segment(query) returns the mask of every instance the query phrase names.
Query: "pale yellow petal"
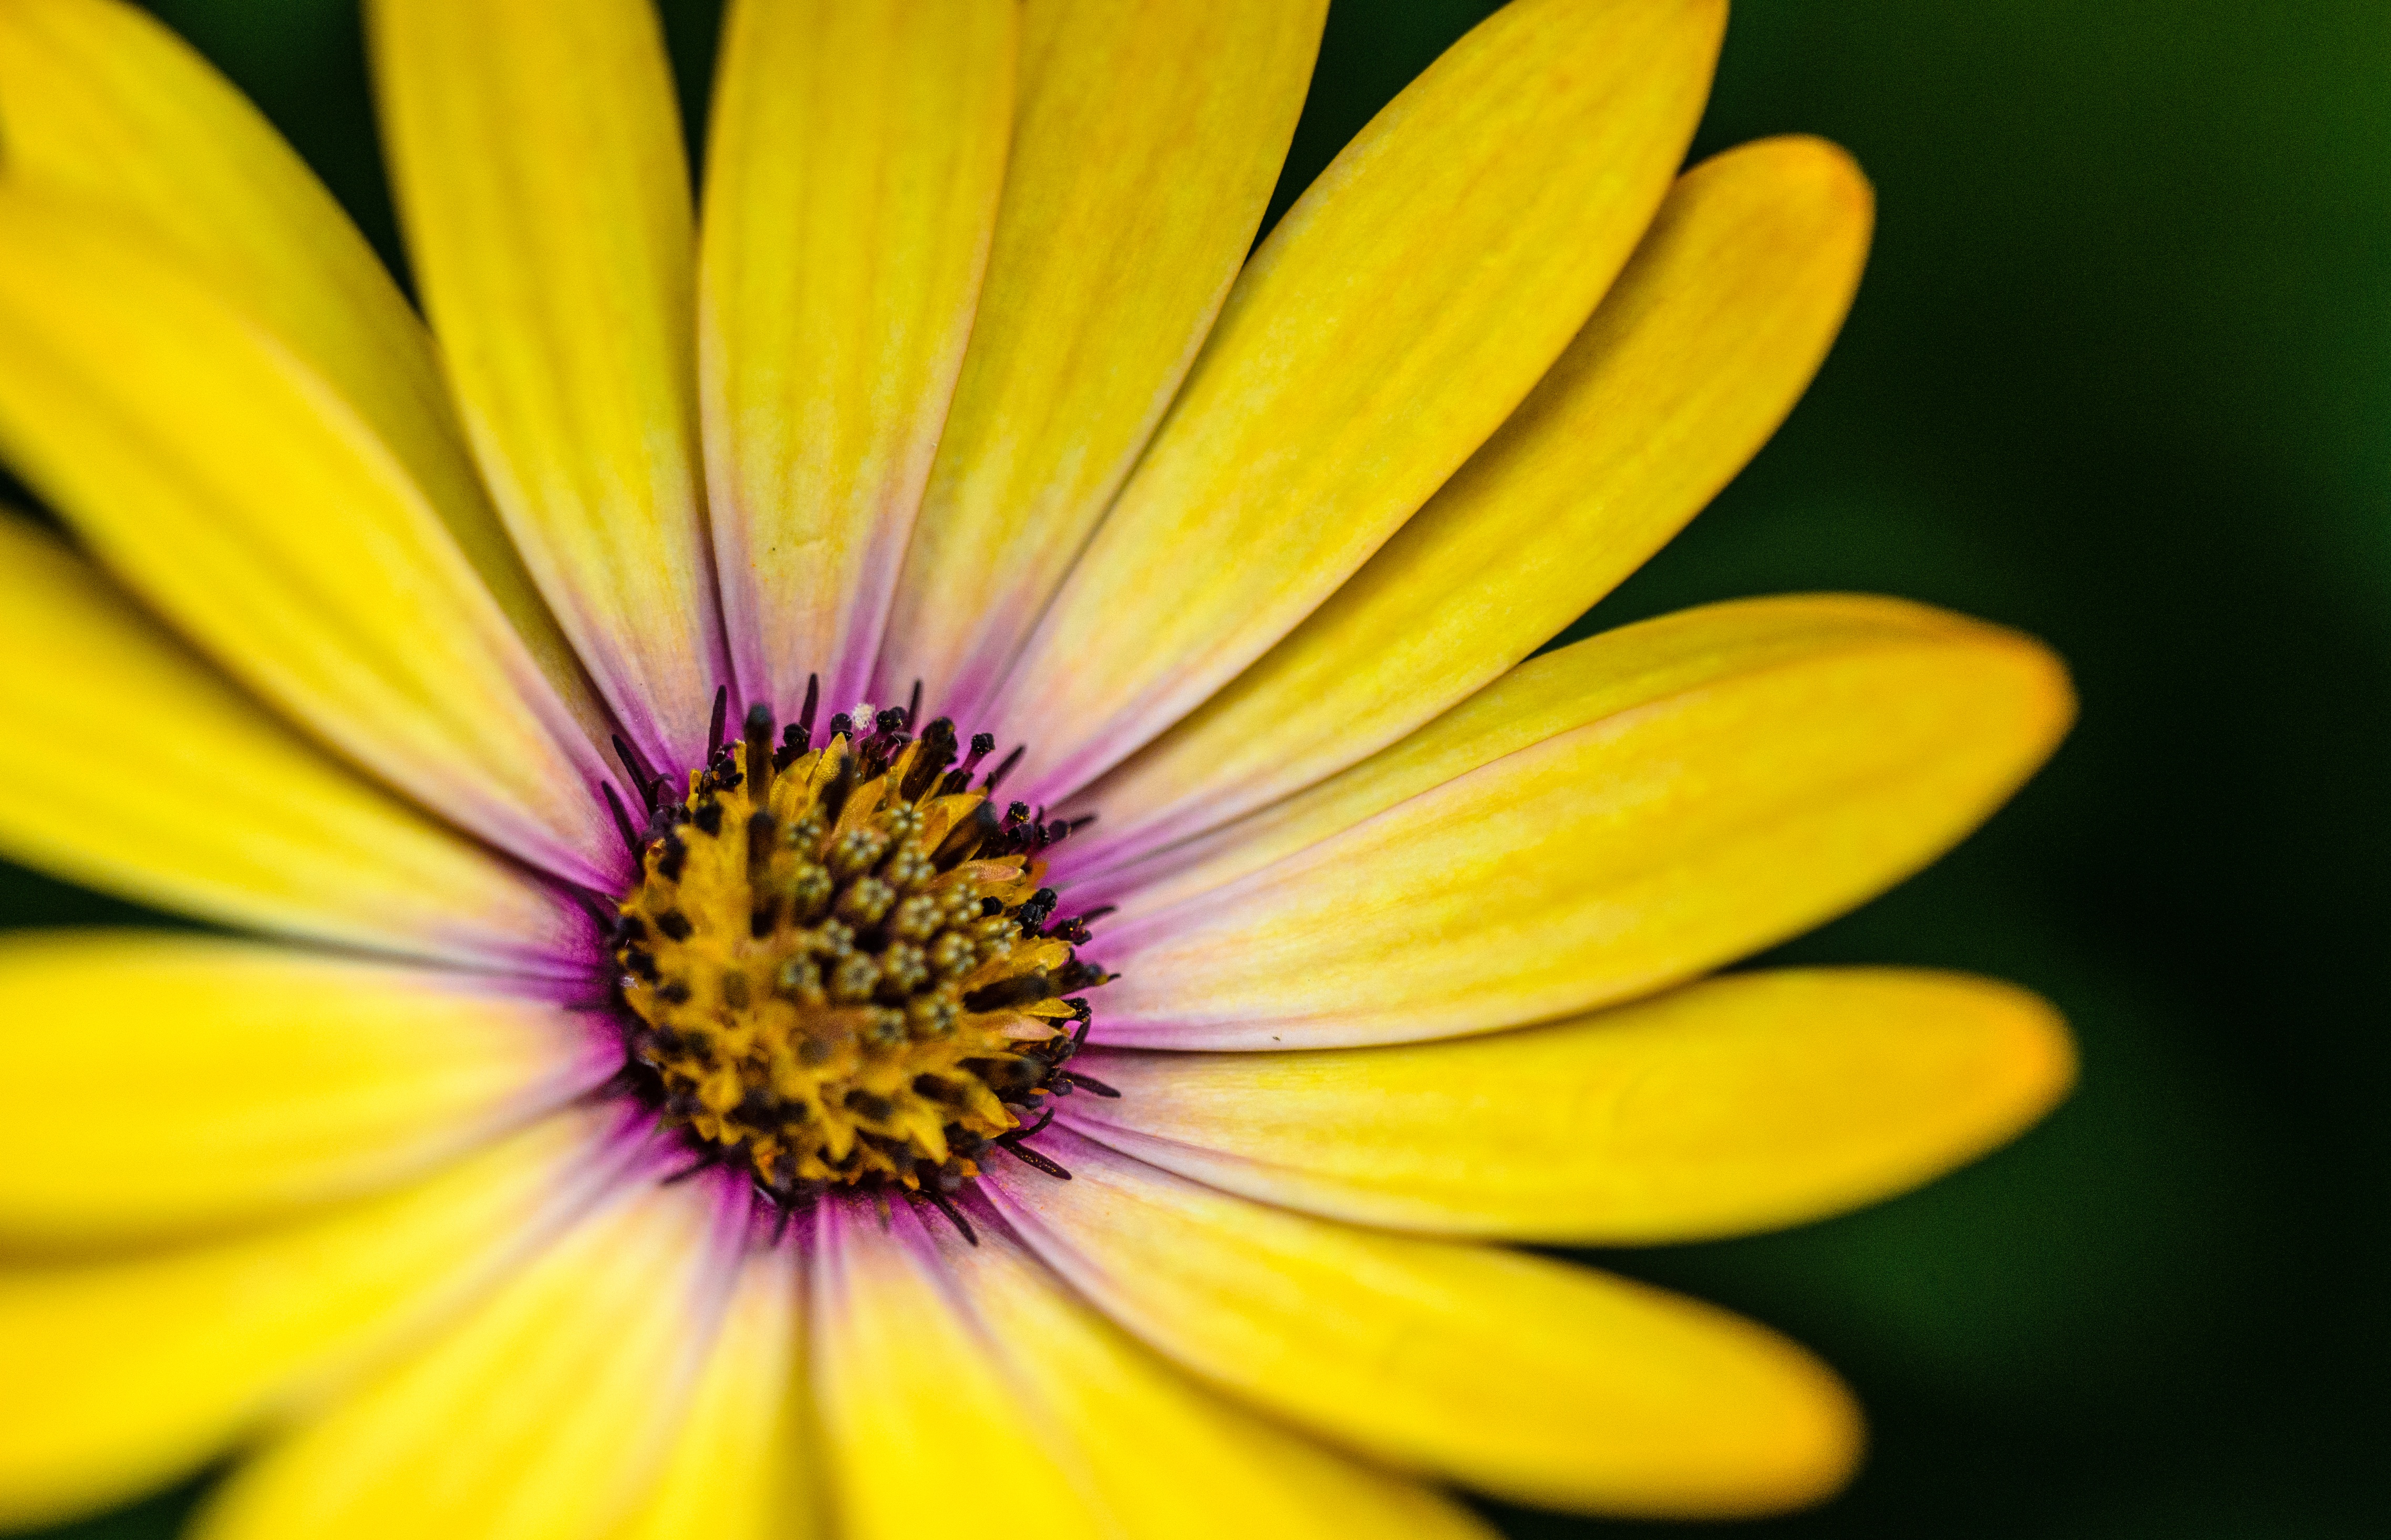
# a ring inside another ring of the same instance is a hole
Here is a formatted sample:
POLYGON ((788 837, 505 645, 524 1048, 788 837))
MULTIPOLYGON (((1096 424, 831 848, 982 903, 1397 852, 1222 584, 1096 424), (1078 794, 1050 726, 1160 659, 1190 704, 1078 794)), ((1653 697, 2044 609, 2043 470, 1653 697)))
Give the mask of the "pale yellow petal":
POLYGON ((840 710, 868 688, 886 612, 968 340, 996 219, 1013 110, 1019 9, 1016 0, 736 0, 727 14, 709 141, 700 277, 700 352, 708 482, 726 623, 741 691, 794 716, 814 674, 840 710))
POLYGON ((1019 1400, 1019 1416, 1032 1422, 1084 1482, 1118 1535, 1142 1540, 1207 1540, 1230 1531, 1249 1540, 1286 1540, 1334 1534, 1446 1540, 1486 1540, 1492 1532, 1459 1506, 1407 1479, 1364 1466, 1271 1423, 1196 1385, 1070 1293, 1002 1225, 982 1220, 976 1248, 932 1222, 932 1238, 980 1338, 1000 1359, 1019 1400))
MULTIPOLYGON (((1748 601, 1635 628, 1606 647, 1585 643, 1587 689, 1574 721, 1514 750, 1489 732, 1502 758, 1468 755, 1479 732, 1446 736, 1434 725, 1386 753, 1395 781, 1445 758, 1453 777, 1237 880, 1108 927, 1104 961, 1127 974, 1105 992, 1105 1041, 1180 1047, 1307 1047, 1439 1037, 1550 1019, 1658 990, 1805 930, 1908 876, 1981 823, 2050 753, 2072 717, 2072 695, 2060 662, 2026 637, 1919 607, 1858 598, 1748 601), (1600 667, 1645 664, 1637 679, 1600 667)), ((1364 809, 1373 801, 1374 760, 1350 773, 1364 809)))
POLYGON ((163 634, 84 562, 20 518, 0 512, 0 655, 14 661, 0 678, 0 846, 10 857, 105 891, 219 921, 472 966, 553 974, 583 968, 597 938, 586 918, 516 870, 328 759, 163 634))
POLYGON ((1761 447, 1807 385, 1846 314, 1868 250, 1873 204, 1867 184, 1843 152, 1816 139, 1784 138, 1751 143, 1710 160, 1679 180, 1626 269, 1584 328, 1509 420, 1350 582, 1245 674, 1081 797, 1103 815, 1091 833, 1101 844, 1153 843, 1266 804, 1366 757, 1493 679, 1561 631, 1675 533, 1761 447))
POLYGON ((1669 186, 1700 110, 1725 18, 1724 0, 1519 0, 1476 28, 1382 111, 1287 214, 1241 275, 1168 417, 1017 662, 995 719, 1000 738, 1031 744, 1024 795, 1049 802, 1121 759, 1249 664, 1338 585, 1493 433, 1567 345, 1624 263, 1669 186))
POLYGON ((550 1120, 410 1189, 338 1210, 310 1223, 185 1250, 90 1263, 0 1269, 0 1524, 32 1524, 118 1500, 190 1469, 268 1418, 295 1412, 454 1315, 538 1245, 588 1196, 588 1174, 611 1118, 587 1112, 550 1120))
POLYGON ((1217 1535, 1226 1527, 1255 1538, 1342 1534, 1479 1540, 1486 1532, 1457 1508, 1408 1481, 1377 1473, 1307 1443, 1203 1392, 1071 1297, 982 1207, 976 1245, 966 1243, 941 1217, 897 1202, 883 1223, 869 1203, 839 1206, 818 1223, 816 1353, 843 1534, 861 1539, 980 1532, 997 1516, 1034 1512, 1039 1534, 1144 1540, 1217 1535))
POLYGON ((488 977, 335 957, 259 943, 172 934, 33 932, 0 939, 0 1056, 11 1068, 0 1086, 0 1236, 9 1245, 105 1242, 174 1236, 285 1216, 306 1206, 389 1187, 551 1110, 605 1078, 621 1061, 620 1041, 602 1020, 506 991, 488 977))
POLYGON ((625 856, 595 791, 604 770, 587 737, 392 449, 337 391, 264 325, 127 221, 0 182, 0 450, 107 566, 186 635, 261 697, 418 802, 537 866, 595 886, 617 880, 625 856))
POLYGON ((1431 722, 1338 776, 1229 824, 1108 869, 1103 855, 1072 873, 1075 902, 1094 893, 1121 899, 1124 922, 1216 889, 1506 756, 1597 720, 1628 712, 1730 677, 1763 672, 1827 654, 1905 643, 1964 622, 1904 601, 1842 595, 1771 597, 1702 606, 1619 628, 1526 661, 1431 722))
POLYGON ((699 476, 693 332, 693 241, 684 148, 657 20, 647 0, 379 0, 366 6, 385 147, 415 272, 471 443, 497 503, 531 573, 632 739, 662 764, 693 763, 703 755, 713 697, 725 675, 699 476))
POLYGON ((614 1540, 804 1540, 829 1533, 820 1515, 812 1465, 810 1399, 799 1366, 798 1264, 786 1248, 749 1255, 655 1486, 614 1540))
POLYGON ((683 1417, 698 1368, 720 1316, 744 1224, 743 1204, 731 1224, 719 1193, 704 1183, 665 1187, 644 1180, 631 1184, 532 1259, 444 1337, 272 1445, 216 1492, 191 1532, 198 1540, 288 1540, 298 1535, 394 1540, 574 1540, 608 1534, 647 1490, 683 1417))
POLYGON ((956 1308, 929 1236, 904 1202, 876 1216, 871 1200, 837 1200, 819 1205, 814 1221, 809 1353, 839 1532, 846 1540, 913 1540, 925 1535, 976 1533, 996 1519, 1035 1515, 1037 1534, 1060 1540, 1106 1534, 1083 1482, 1063 1463, 1037 1426, 1026 1419, 991 1345, 956 1308))
POLYGON ((986 286, 889 622, 881 676, 892 696, 923 678, 937 707, 976 723, 998 672, 1020 647, 1174 394, 1251 246, 1303 101, 1325 9, 1323 0, 1032 0, 1023 7, 1021 100, 986 286))
POLYGON ((464 446, 425 329, 345 212, 262 115, 196 51, 145 12, 119 0, 15 0, 0 9, 0 175, 20 185, 55 190, 134 217, 267 327, 357 413, 402 463, 533 652, 549 684, 599 743, 600 711, 577 661, 536 593, 488 502, 464 446))
POLYGON ((1272 1054, 1090 1052, 1078 1062, 1122 1094, 1117 1101, 1075 1096, 1066 1107, 1074 1126, 1155 1164, 1245 1195, 1357 1223, 1447 1234, 1593 1244, 1652 1244, 1745 1233, 1813 1220, 1914 1187, 2007 1140, 2044 1114, 2071 1084, 2074 1059, 2065 1028, 2047 1005, 2021 989, 1959 975, 1880 969, 1738 973, 1570 1022, 1430 1045, 1272 1054))
POLYGON ((1039 1146, 1072 1169, 1072 1181, 1006 1174, 991 1187, 997 1203, 1039 1253, 1091 1301, 1174 1361, 1270 1414, 1372 1457, 1521 1502, 1603 1513, 1713 1517, 1766 1512, 1815 1501, 1845 1480, 1858 1454, 1857 1411, 1829 1371, 1775 1334, 1707 1306, 1587 1269, 1489 1248, 1364 1231, 1261 1205, 1171 1175, 1066 1133, 1046 1135, 1039 1146))

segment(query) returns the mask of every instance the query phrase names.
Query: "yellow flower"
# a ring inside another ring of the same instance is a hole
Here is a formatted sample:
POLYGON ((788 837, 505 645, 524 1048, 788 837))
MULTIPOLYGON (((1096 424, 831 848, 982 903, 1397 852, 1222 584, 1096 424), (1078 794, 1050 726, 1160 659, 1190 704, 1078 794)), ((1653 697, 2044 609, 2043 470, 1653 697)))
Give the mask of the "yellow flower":
POLYGON ((1247 260, 1318 44, 1319 0, 733 0, 695 214, 657 23, 640 0, 381 0, 368 8, 385 135, 428 329, 293 154, 194 54, 119 0, 0 0, 0 446, 77 540, 0 525, 0 844, 19 860, 266 939, 127 932, 16 936, 0 956, 0 1524, 86 1510, 254 1444, 199 1521, 213 1539, 1483 1533, 1444 1484, 1589 1512, 1735 1515, 1815 1500, 1852 1469, 1858 1418, 1832 1374, 1784 1340, 1687 1300, 1486 1242, 1647 1243, 1795 1224, 1924 1181, 2030 1123, 2072 1073, 2065 1031, 2036 1000, 1986 981, 1887 969, 1707 973, 1879 892, 1961 838, 2050 751, 2073 709, 2061 666, 2030 640, 1894 600, 1822 596, 1717 604, 1529 658, 1689 519, 1790 407, 1841 322, 1868 239, 1869 193, 1840 151, 1805 138, 1751 144, 1678 175, 1722 34, 1724 0, 1518 0, 1458 44, 1367 128, 1247 260))

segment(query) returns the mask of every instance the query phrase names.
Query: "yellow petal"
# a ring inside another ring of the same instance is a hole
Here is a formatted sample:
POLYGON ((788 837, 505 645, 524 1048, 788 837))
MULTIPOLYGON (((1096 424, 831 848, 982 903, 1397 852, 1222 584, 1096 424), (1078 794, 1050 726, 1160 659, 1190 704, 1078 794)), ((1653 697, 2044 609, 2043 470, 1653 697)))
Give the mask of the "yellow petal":
POLYGON ((729 1224, 720 1193, 702 1183, 665 1187, 644 1180, 632 1184, 529 1262, 446 1336, 267 1449, 217 1492, 191 1532, 200 1540, 288 1540, 291 1536, 466 1540, 573 1540, 607 1534, 648 1488, 686 1409, 691 1385, 722 1309, 745 1212, 729 1224))
POLYGON ((2063 1023, 2035 995, 1988 981, 1941 973, 1850 969, 1733 974, 1587 1018, 1485 1037, 1403 1046, 1271 1054, 1088 1053, 1084 1062, 1120 1099, 1073 1097, 1066 1110, 1077 1128, 1153 1163, 1242 1194, 1357 1223, 1449 1234, 1598 1244, 1648 1244, 1744 1233, 1816 1219, 1916 1187, 2005 1141, 2045 1114, 2072 1083, 2074 1056, 2063 1023))
POLYGON ((1727 677, 1764 671, 1828 652, 1916 638, 1936 613, 1907 603, 1846 596, 1790 596, 1708 605, 1626 626, 1527 661, 1426 725, 1346 771, 1267 808, 1107 870, 1100 854, 1092 876, 1073 870, 1074 900, 1092 902, 1091 893, 1121 900, 1123 923, 1208 892, 1374 817, 1405 801, 1504 757, 1604 717, 1618 715, 1727 677))
POLYGON ((976 1246, 965 1244, 941 1218, 897 1203, 884 1226, 868 1204, 843 1208, 821 1222, 817 1327, 822 1400, 846 1533, 863 1537, 976 1533, 999 1515, 1035 1512, 1039 1534, 1198 1539, 1228 1527, 1255 1537, 1349 1534, 1477 1540, 1486 1532, 1457 1508, 1412 1483, 1353 1465, 1207 1394, 1069 1296, 983 1207, 976 1246))
POLYGON ((1040 1536, 1101 1535, 1105 1532, 1082 1483, 1059 1460, 1040 1429, 1025 1418, 990 1346, 956 1310, 928 1235, 909 1207, 897 1201, 883 1225, 869 1201, 839 1200, 820 1204, 814 1221, 810 1354, 840 1534, 848 1540, 913 1540, 927 1535, 978 1533, 999 1519, 1034 1514, 1040 1536))
POLYGON ((269 328, 355 409, 405 467, 530 648, 550 685, 600 743, 600 712, 579 667, 490 507, 462 442, 425 329, 344 212, 295 153, 245 98, 194 50, 144 12, 116 0, 33 0, 0 7, 0 138, 8 179, 132 216, 269 328))
POLYGON ((1868 250, 1873 199, 1857 169, 1841 150, 1816 139, 1782 138, 1748 145, 1712 160, 1679 180, 1626 269, 1584 328, 1509 420, 1361 571, 1269 654, 1083 797, 1103 816, 1092 834, 1107 846, 1133 834, 1149 843, 1266 804, 1352 764, 1432 718, 1547 642, 1672 537, 1760 448, 1806 387, 1845 315, 1868 250))
POLYGON ((693 353, 693 243, 684 148, 657 20, 645 0, 378 0, 366 7, 384 141, 414 268, 474 454, 530 571, 633 740, 663 764, 702 758, 713 697, 725 677, 699 483, 693 353))
POLYGON ((689 1408, 654 1489, 615 1534, 615 1540, 801 1540, 827 1533, 813 1508, 808 1394, 797 1369, 797 1270, 788 1251, 777 1249, 751 1255, 742 1267, 724 1321, 692 1392, 689 1408))
POLYGON ((588 1197, 588 1173, 611 1118, 588 1112, 552 1119, 413 1188, 345 1208, 304 1225, 187 1250, 71 1265, 0 1269, 0 1524, 30 1524, 120 1499, 189 1469, 263 1420, 299 1408, 452 1315, 531 1251, 588 1197))
POLYGON ((285 1215, 307 1204, 383 1189, 548 1110, 605 1078, 622 1059, 612 1032, 589 1016, 495 990, 489 978, 339 958, 238 941, 168 935, 45 932, 0 941, 0 1055, 12 1068, 0 1087, 0 1234, 11 1242, 122 1241, 285 1215))
POLYGON ((1031 744, 1026 796, 1048 802, 1122 758, 1250 663, 1338 585, 1507 417, 1579 328, 1626 259, 1666 190, 1701 109, 1725 19, 1724 0, 1530 0, 1506 6, 1463 39, 1373 121, 1288 213, 1242 274, 1169 417, 1018 661, 997 716, 1000 737, 1031 744))
POLYGON ((911 0, 738 0, 727 16, 709 145, 700 281, 700 348, 708 481, 726 621, 741 690, 794 716, 814 672, 840 709, 868 689, 883 625, 973 323, 1004 172, 1015 87, 1017 0, 970 0, 927 7, 911 0))
POLYGON ((252 690, 417 801, 536 865, 595 886, 619 879, 623 852, 596 796, 604 769, 583 732, 401 463, 360 416, 264 326, 126 222, 0 184, 0 447, 114 573, 252 690))
POLYGON ((1657 990, 1805 930, 1915 872, 1991 814, 2049 754, 2070 721, 2073 699, 2060 662, 2026 637, 1891 599, 1810 597, 1725 604, 1636 626, 1553 655, 1547 664, 1584 681, 1579 708, 1515 748, 1516 728, 1472 702, 1386 753, 1317 789, 1321 803, 1359 804, 1365 820, 1197 897, 1134 913, 1107 935, 1105 961, 1128 975, 1105 992, 1105 1041, 1181 1047, 1333 1046, 1445 1036, 1553 1018, 1657 990), (1416 776, 1433 787, 1366 817, 1383 789, 1416 776))
POLYGON ((473 966, 553 973, 584 969, 595 940, 588 920, 507 865, 335 764, 178 647, 84 562, 21 519, 0 512, 0 653, 15 662, 0 672, 0 846, 12 857, 111 892, 225 922, 473 966))
POLYGON ((1167 407, 1253 242, 1304 97, 1325 9, 1322 0, 1033 0, 1024 6, 1021 99, 986 285, 888 626, 881 675, 893 695, 923 678, 941 709, 976 722, 998 672, 1018 648, 1167 407))
POLYGON ((1466 1510, 1415 1482, 1360 1465, 1206 1392, 1073 1295, 1002 1226, 982 1222, 976 1248, 934 1227, 932 1237, 962 1309, 1001 1363, 1018 1399, 1018 1410, 1084 1482, 1115 1534, 1144 1540, 1207 1540, 1229 1531, 1250 1540, 1333 1534, 1481 1540, 1491 1533, 1466 1510))
POLYGON ((1260 1205, 1181 1179, 1066 1133, 1048 1134, 1040 1144, 1074 1172, 1070 1182, 1007 1174, 990 1187, 997 1203, 1034 1249, 1092 1302, 1173 1360, 1269 1413, 1373 1457, 1518 1501, 1604 1513, 1714 1517, 1771 1511, 1817 1499, 1845 1480, 1858 1454, 1857 1412, 1834 1377, 1800 1349, 1761 1328, 1696 1303, 1583 1268, 1492 1249, 1364 1231, 1260 1205))

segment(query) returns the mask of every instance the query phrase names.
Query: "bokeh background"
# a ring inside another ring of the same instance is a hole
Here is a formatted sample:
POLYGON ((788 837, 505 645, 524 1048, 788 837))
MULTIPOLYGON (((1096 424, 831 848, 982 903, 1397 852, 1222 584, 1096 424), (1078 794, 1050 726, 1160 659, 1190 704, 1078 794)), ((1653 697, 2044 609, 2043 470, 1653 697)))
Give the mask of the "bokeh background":
MULTIPOLYGON (((1924 1192, 1833 1223, 1734 1243, 1602 1254, 1602 1264, 1722 1300, 1816 1344, 1855 1382, 1873 1418, 1872 1458, 1849 1494, 1816 1512, 1732 1530, 1773 1536, 2333 1537, 2391 1534, 2391 1227, 2386 873, 2391 873, 2391 17, 2378 0, 1739 0, 1699 155, 1771 132, 1816 131, 1854 149, 1880 189, 1880 238, 1855 316, 1815 390, 1771 447, 1687 533, 1575 629, 1601 628, 1687 604, 1767 591, 1868 588, 1927 599, 2039 633, 2073 661, 2084 720, 2049 771, 1967 846, 1903 889, 1787 949, 1783 959, 1956 965, 2023 981, 2060 1003, 2081 1035, 2085 1077, 2073 1101, 2012 1148, 1924 1192)), ((155 0, 155 7, 251 91, 394 258, 351 0, 155 0)), ((1485 0, 1338 0, 1279 206, 1406 80, 1488 10, 1485 0)), ((0 869, 0 925, 154 918, 14 869, 0 869)), ((703 98, 717 6, 666 0, 686 90, 703 98)), ((189 1491, 51 1534, 112 1540, 172 1534, 189 1491)), ((1502 1512, 1519 1536, 1635 1535, 1653 1530, 1502 1512)))

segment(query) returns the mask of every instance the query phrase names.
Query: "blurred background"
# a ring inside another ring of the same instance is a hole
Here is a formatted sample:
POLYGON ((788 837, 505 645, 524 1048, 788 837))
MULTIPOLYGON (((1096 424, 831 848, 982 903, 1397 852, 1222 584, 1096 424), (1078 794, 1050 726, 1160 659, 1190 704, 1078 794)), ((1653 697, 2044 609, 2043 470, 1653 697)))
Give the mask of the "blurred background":
MULTIPOLYGON (((1734 1243, 1600 1254, 1602 1264, 1712 1297, 1795 1334, 1840 1366, 1869 1407, 1875 1446, 1857 1484, 1821 1510, 1728 1531, 1775 1536, 2331 1537, 2391 1534, 2391 1116, 2386 877, 2391 875, 2391 32, 2382 0, 1739 0, 1698 157, 1767 133, 1814 131, 1850 147, 1878 185, 1880 237, 1855 314, 1816 388, 1774 444, 1689 532, 1575 629, 1601 628, 1696 602, 1780 590, 1876 589, 1954 607, 2046 636, 2076 670, 2084 719, 2049 769, 1966 847, 1906 886, 1769 960, 1951 965, 2022 981, 2060 1003, 2081 1037, 2085 1073, 2074 1099, 2017 1145, 1922 1193, 1828 1225, 1734 1243)), ((394 257, 351 0, 155 0, 154 7, 246 87, 394 257)), ((1472 0, 1338 0, 1279 208, 1369 115, 1493 5, 1472 0)), ((146 917, 16 869, 0 869, 0 924, 31 926, 146 917)), ((717 6, 666 0, 686 91, 703 98, 717 6)), ((51 1534, 112 1540, 171 1534, 189 1492, 51 1534)), ((1519 1536, 1629 1535, 1658 1530, 1500 1512, 1519 1536)))

